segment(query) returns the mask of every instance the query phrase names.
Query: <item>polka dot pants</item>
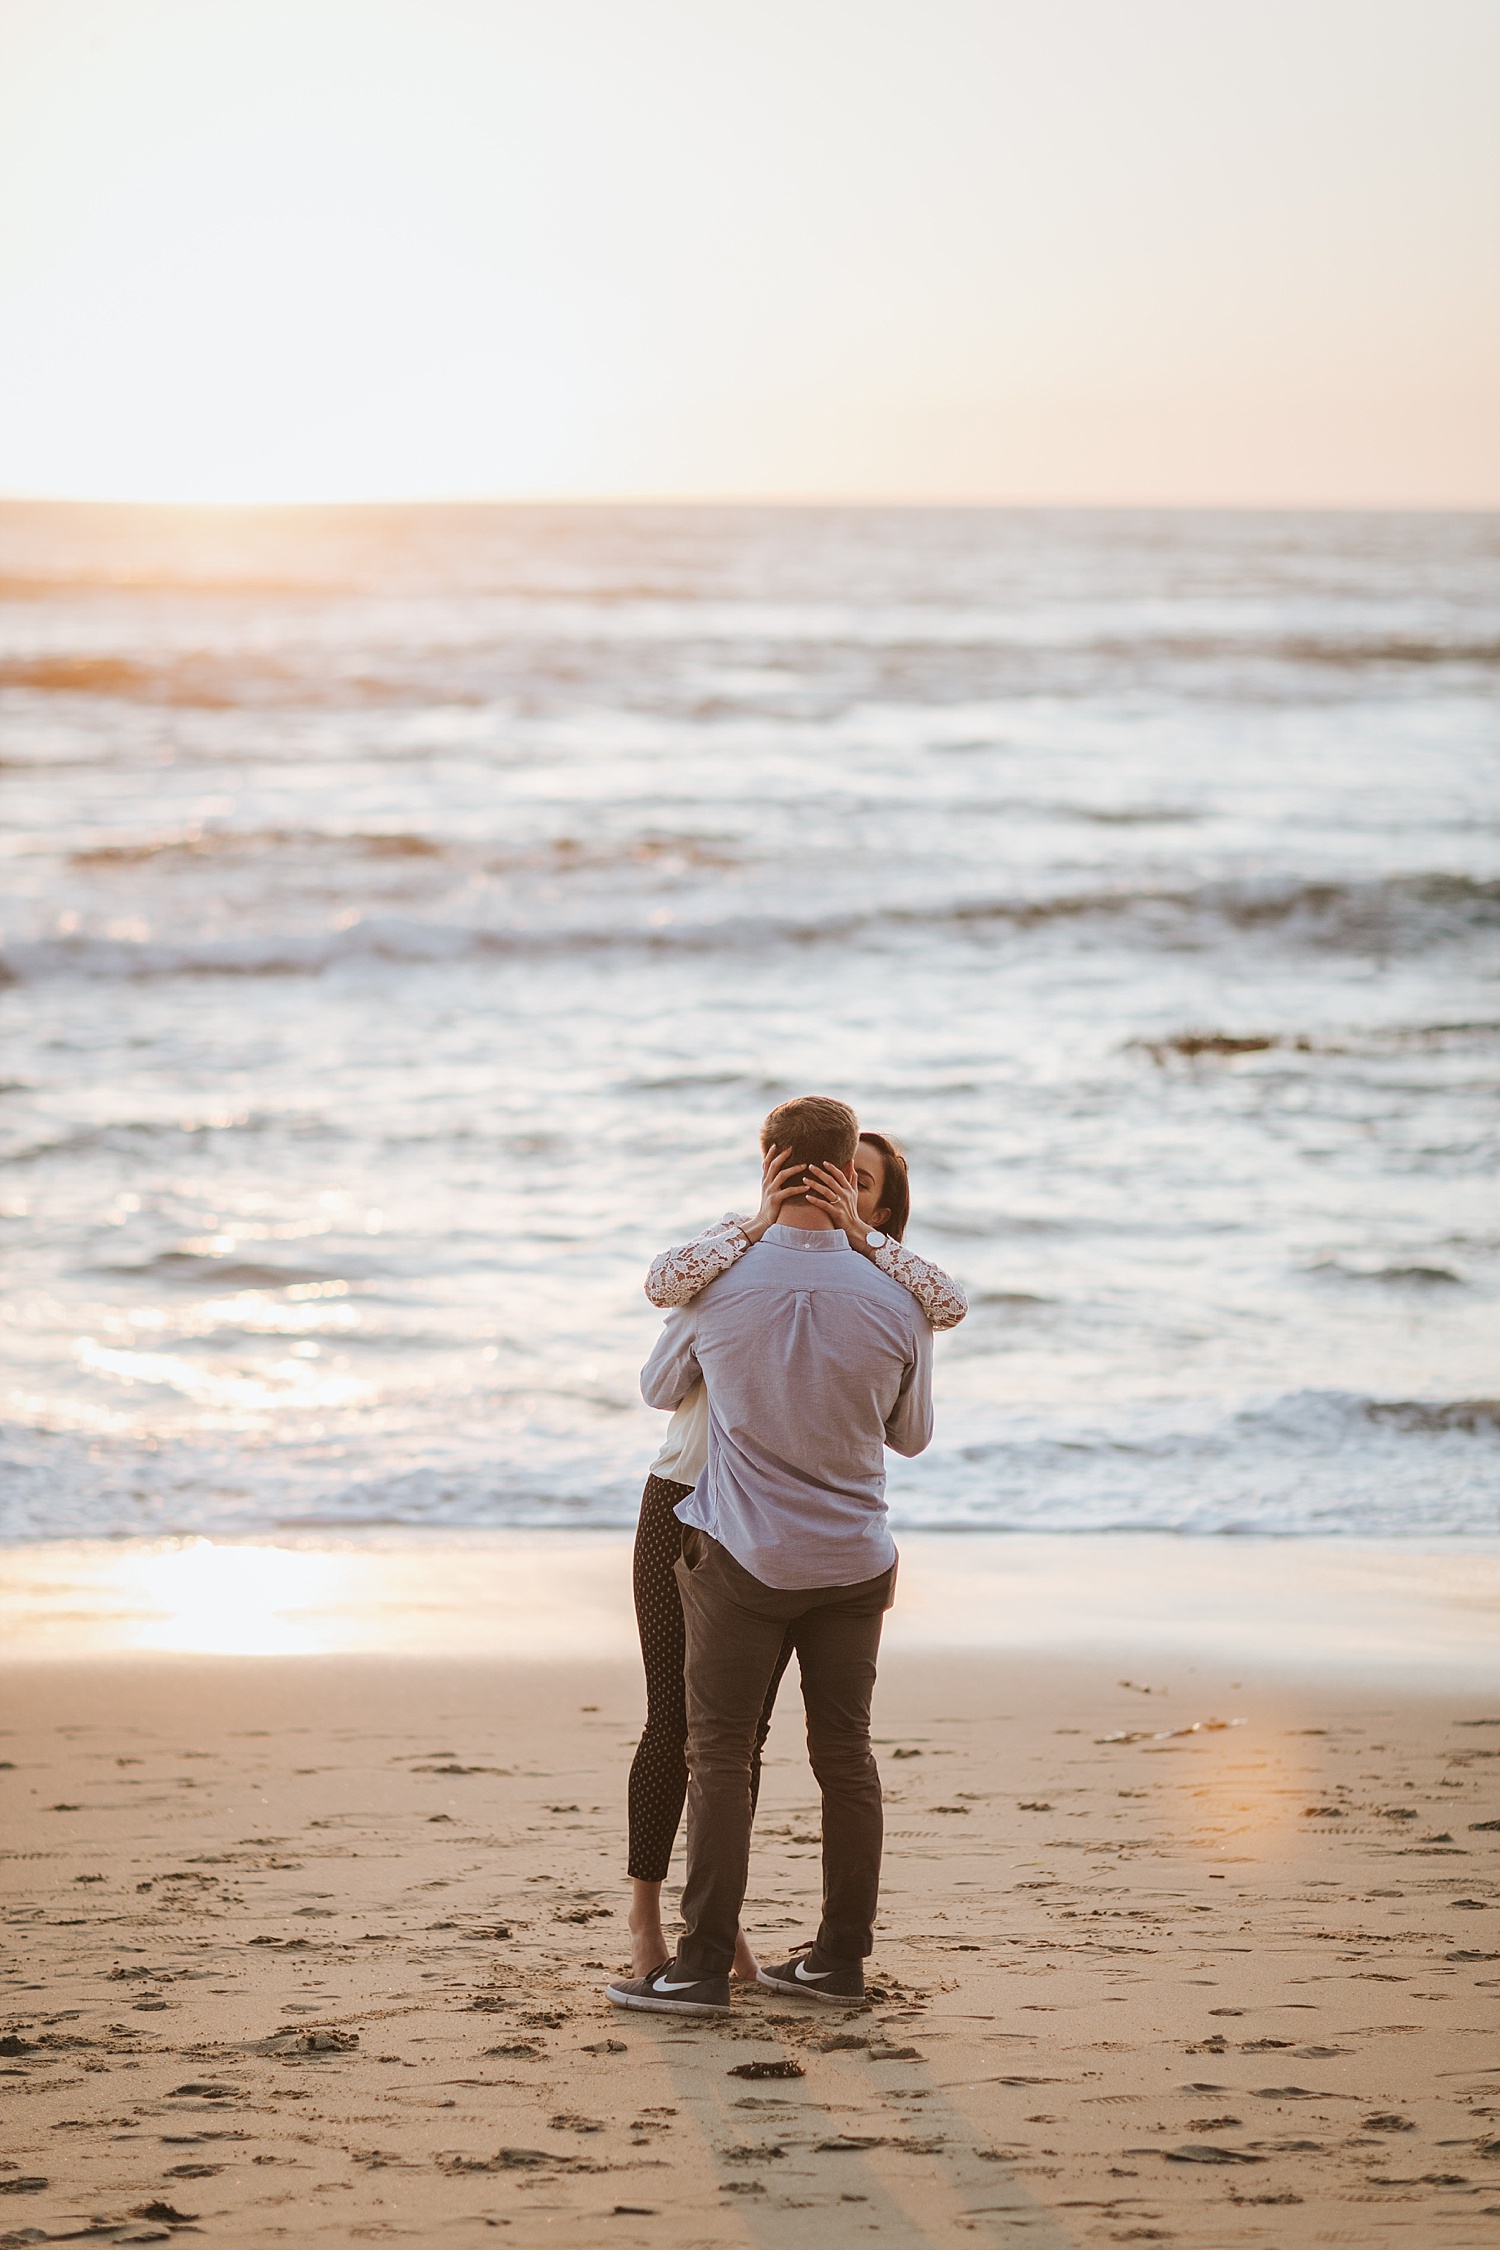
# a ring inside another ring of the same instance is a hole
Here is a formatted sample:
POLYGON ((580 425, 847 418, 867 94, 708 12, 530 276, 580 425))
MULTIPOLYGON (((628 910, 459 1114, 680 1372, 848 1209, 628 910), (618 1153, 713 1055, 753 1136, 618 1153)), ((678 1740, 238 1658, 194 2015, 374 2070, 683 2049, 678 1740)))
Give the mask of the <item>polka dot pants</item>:
MULTIPOLYGON (((673 1511, 693 1488, 650 1476, 643 1494, 634 1549, 633 1593, 647 1688, 647 1717, 629 1776, 629 1876, 657 1883, 665 1879, 686 1795, 685 1629, 674 1566, 680 1554, 682 1527, 673 1511)), ((793 1649, 789 1632, 770 1683, 758 1726, 751 1775, 752 1811, 758 1794, 762 1748, 768 1734, 775 1698, 793 1649)))

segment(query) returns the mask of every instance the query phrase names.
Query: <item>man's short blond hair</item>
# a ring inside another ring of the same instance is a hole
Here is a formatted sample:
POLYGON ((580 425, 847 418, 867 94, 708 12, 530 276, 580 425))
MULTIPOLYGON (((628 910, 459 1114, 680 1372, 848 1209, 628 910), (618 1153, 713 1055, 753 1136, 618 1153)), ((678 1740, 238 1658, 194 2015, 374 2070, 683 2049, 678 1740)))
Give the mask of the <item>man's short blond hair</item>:
POLYGON ((797 1098, 779 1105, 766 1118, 760 1133, 762 1152, 774 1145, 780 1153, 806 1165, 829 1163, 845 1168, 852 1160, 860 1133, 856 1114, 846 1103, 831 1097, 811 1096, 797 1098))

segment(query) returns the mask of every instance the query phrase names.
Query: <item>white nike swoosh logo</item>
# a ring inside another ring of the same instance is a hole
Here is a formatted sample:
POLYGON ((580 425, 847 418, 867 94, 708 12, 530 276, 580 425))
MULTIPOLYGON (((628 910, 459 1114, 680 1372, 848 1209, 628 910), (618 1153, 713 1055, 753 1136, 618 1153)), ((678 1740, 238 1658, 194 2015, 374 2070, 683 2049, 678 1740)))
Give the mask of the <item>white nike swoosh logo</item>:
POLYGON ((795 1978, 800 1981, 817 1981, 829 1976, 832 1972, 812 1972, 807 1969, 805 1963, 799 1961, 796 1965, 794 1971, 795 1978))
POLYGON ((670 1982, 663 1980, 657 1980, 651 1988, 658 1993, 674 1992, 689 1989, 697 1982, 702 1980, 693 1979, 682 1982, 670 1982))

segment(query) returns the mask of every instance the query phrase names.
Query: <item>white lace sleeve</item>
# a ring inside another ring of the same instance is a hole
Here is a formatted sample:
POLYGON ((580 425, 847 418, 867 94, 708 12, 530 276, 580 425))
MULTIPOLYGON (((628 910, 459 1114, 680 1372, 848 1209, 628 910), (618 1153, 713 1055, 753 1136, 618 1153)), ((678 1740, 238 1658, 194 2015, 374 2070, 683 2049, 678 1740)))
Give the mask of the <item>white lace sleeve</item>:
POLYGON ((652 1261, 645 1284, 645 1293, 654 1305, 666 1309, 689 1301, 722 1271, 727 1270, 751 1245, 742 1230, 743 1222, 734 1214, 729 1214, 688 1244, 662 1252, 652 1261))
POLYGON ((962 1287, 942 1269, 898 1242, 890 1240, 873 1254, 875 1264, 913 1295, 934 1330, 944 1330, 957 1326, 967 1316, 968 1302, 962 1287))

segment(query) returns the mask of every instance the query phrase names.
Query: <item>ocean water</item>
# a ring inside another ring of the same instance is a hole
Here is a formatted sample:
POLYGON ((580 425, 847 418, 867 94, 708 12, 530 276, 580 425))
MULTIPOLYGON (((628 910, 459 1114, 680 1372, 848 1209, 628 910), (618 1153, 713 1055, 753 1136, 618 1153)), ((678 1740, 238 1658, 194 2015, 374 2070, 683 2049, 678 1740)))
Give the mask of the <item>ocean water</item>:
POLYGON ((0 1537, 364 1525, 626 1524, 662 1427, 635 1388, 659 1319, 640 1291, 650 1254, 755 1195, 758 1120, 789 1093, 833 1090, 911 1150, 915 1244, 963 1279, 973 1311, 937 1348, 938 1438, 891 1472, 898 1523, 986 1528, 1472 1534, 1500 1529, 1500 518, 970 511, 426 508, 242 513, 0 508, 0 787, 4 816, 0 1537))

